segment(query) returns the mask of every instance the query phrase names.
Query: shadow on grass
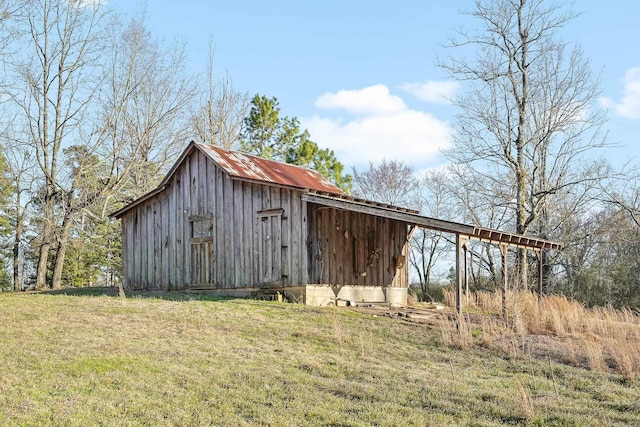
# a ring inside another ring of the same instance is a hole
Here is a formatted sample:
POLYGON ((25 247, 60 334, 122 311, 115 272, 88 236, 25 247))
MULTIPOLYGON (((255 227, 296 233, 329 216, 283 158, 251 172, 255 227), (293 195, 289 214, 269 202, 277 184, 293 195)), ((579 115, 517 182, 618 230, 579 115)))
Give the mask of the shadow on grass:
MULTIPOLYGON (((205 292, 183 291, 126 291, 126 298, 156 299, 172 301, 216 301, 220 302, 238 299, 237 297, 224 296, 208 294, 205 292)), ((104 296, 116 298, 120 298, 117 287, 86 287, 82 288, 67 288, 56 290, 37 292, 43 295, 58 295, 87 297, 99 297, 104 296)))

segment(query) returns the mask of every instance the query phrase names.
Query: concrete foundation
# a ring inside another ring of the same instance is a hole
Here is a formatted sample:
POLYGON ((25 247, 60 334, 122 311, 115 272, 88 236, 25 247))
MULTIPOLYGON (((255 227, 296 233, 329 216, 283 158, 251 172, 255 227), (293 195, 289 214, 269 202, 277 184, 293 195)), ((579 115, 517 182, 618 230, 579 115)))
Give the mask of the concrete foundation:
POLYGON ((315 306, 322 306, 335 305, 342 306, 361 303, 388 303, 402 305, 406 305, 407 301, 407 288, 354 285, 333 286, 327 285, 306 285, 305 304, 315 306))
POLYGON ((311 285, 281 288, 256 288, 214 289, 192 288, 192 292, 202 292, 210 295, 229 296, 242 298, 247 297, 277 297, 290 302, 304 303, 313 306, 343 306, 366 303, 387 303, 401 305, 407 305, 407 288, 355 285, 334 286, 313 284, 311 285))

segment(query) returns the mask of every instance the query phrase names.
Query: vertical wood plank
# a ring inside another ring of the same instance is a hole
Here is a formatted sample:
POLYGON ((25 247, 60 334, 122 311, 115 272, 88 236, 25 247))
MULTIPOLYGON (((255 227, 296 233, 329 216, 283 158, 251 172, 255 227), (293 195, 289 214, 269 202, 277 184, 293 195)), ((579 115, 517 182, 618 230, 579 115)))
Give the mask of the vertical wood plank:
POLYGON ((336 235, 337 209, 330 209, 325 230, 327 242, 327 255, 328 260, 327 271, 327 283, 334 285, 337 284, 337 250, 336 246, 337 242, 336 235))
POLYGON ((138 283, 139 289, 145 289, 146 283, 146 273, 147 253, 148 247, 146 229, 146 206, 147 205, 143 204, 138 207, 139 215, 139 234, 141 250, 140 257, 138 261, 138 283))
POLYGON ((167 228, 167 258, 166 256, 167 264, 167 289, 170 290, 174 289, 176 281, 175 274, 175 249, 176 245, 175 241, 176 237, 175 232, 176 212, 175 193, 175 175, 170 183, 169 189, 167 191, 167 216, 166 214, 167 222, 166 226, 167 228))
POLYGON ((357 248, 357 284, 361 285, 365 284, 366 276, 363 276, 362 273, 366 272, 366 257, 365 253, 366 241, 366 215, 358 213, 357 216, 357 227, 358 231, 357 248))
POLYGON ((296 191, 292 191, 291 198, 291 210, 289 216, 289 223, 291 231, 290 238, 290 256, 291 262, 289 284, 295 286, 303 284, 301 271, 302 265, 302 257, 301 248, 303 247, 301 206, 300 193, 296 191))
POLYGON ((291 284, 291 265, 290 248, 291 222, 290 218, 291 212, 291 190, 287 189, 282 189, 281 194, 281 205, 284 211, 281 217, 281 274, 280 280, 283 286, 287 286, 291 284))
POLYGON ((384 277, 383 264, 382 253, 383 249, 382 244, 383 239, 382 232, 384 228, 384 218, 377 217, 375 221, 375 240, 374 238, 375 245, 376 257, 374 261, 374 264, 376 272, 376 284, 382 286, 387 286, 384 282, 384 277))
POLYGON ((396 221, 391 220, 389 223, 389 237, 390 247, 392 251, 392 255, 390 264, 390 268, 393 272, 392 286, 399 287, 401 280, 400 271, 397 269, 398 255, 400 255, 398 244, 398 240, 396 232, 397 226, 396 221))
POLYGON ((232 181, 233 195, 233 221, 234 225, 233 242, 233 254, 234 252, 233 263, 234 279, 233 286, 236 287, 244 286, 244 274, 245 253, 243 249, 243 240, 244 210, 244 199, 242 189, 243 182, 239 181, 232 181))
POLYGON ((164 289, 163 261, 163 247, 164 243, 162 225, 162 218, 163 214, 162 203, 163 195, 159 195, 157 199, 154 203, 154 281, 157 289, 164 289))
POLYGON ((244 262, 242 267, 243 275, 243 286, 252 287, 254 283, 253 278, 252 267, 254 263, 253 236, 253 217, 255 216, 252 202, 253 198, 251 193, 253 184, 246 182, 242 184, 243 207, 242 218, 243 223, 242 228, 242 251, 244 255, 244 262))
POLYGON ((198 151, 198 155, 199 161, 198 172, 199 176, 198 181, 198 191, 199 195, 198 198, 199 202, 198 206, 199 214, 202 215, 206 215, 210 214, 207 201, 208 200, 207 193, 207 164, 209 160, 202 152, 198 151))
POLYGON ((131 249, 131 237, 130 232, 131 226, 129 212, 125 216, 121 217, 121 232, 123 253, 121 254, 122 282, 123 289, 129 289, 130 277, 130 263, 132 254, 131 249))
POLYGON ((335 282, 339 284, 344 284, 344 267, 346 259, 345 254, 345 241, 344 234, 346 227, 344 219, 345 217, 345 211, 340 210, 336 210, 336 226, 334 234, 335 236, 335 258, 337 261, 335 264, 335 282))
POLYGON ((217 243, 217 234, 216 197, 217 193, 216 178, 216 174, 217 166, 209 160, 207 162, 207 184, 208 188, 207 195, 208 198, 207 205, 212 218, 212 231, 211 229, 212 242, 209 248, 210 253, 209 258, 209 266, 210 274, 208 284, 217 284, 217 272, 218 266, 217 261, 219 254, 216 247, 217 243))
POLYGON ((331 208, 326 210, 323 223, 323 239, 325 243, 325 254, 324 258, 325 262, 323 283, 334 285, 335 283, 335 265, 336 261, 335 256, 334 238, 335 234, 335 209, 331 208))
POLYGON ((233 185, 230 177, 225 175, 223 178, 224 184, 223 196, 225 205, 224 216, 224 247, 225 269, 225 280, 224 287, 228 288, 233 286, 235 282, 234 259, 234 236, 235 230, 233 218, 234 212, 234 202, 233 185))
POLYGON ((214 256, 214 241, 212 240, 211 242, 207 244, 207 260, 208 258, 207 267, 208 274, 207 279, 207 284, 212 284, 214 280, 214 276, 215 274, 213 258, 214 256))
POLYGON ((153 213, 153 208, 152 203, 148 200, 145 212, 145 217, 146 223, 145 232, 146 236, 145 240, 147 249, 147 261, 146 259, 147 267, 145 273, 145 289, 153 289, 154 265, 154 256, 153 213))
POLYGON ((357 284, 358 278, 358 254, 357 250, 358 242, 358 218, 356 212, 350 212, 350 221, 351 225, 350 230, 351 236, 350 241, 351 245, 350 250, 351 255, 350 272, 349 276, 351 280, 346 283, 353 284, 357 284))
POLYGON ((185 220, 185 211, 184 200, 182 194, 185 188, 185 183, 184 168, 180 167, 176 173, 175 199, 176 211, 175 221, 173 225, 174 229, 176 246, 174 255, 175 259, 175 289, 183 289, 187 284, 185 275, 184 254, 185 248, 188 243, 184 241, 184 233, 183 229, 185 220))
POLYGON ((189 217, 192 213, 191 208, 191 199, 190 194, 191 182, 191 167, 190 169, 191 158, 187 156, 183 169, 182 189, 181 193, 183 208, 183 215, 181 219, 181 239, 183 243, 181 254, 183 257, 182 263, 183 267, 184 287, 188 286, 192 283, 191 270, 191 251, 190 244, 191 226, 189 222, 189 217))
POLYGON ((252 242, 253 252, 252 281, 256 286, 262 282, 263 260, 261 259, 262 249, 262 234, 261 230, 262 224, 261 220, 258 216, 256 212, 262 209, 262 186, 259 184, 252 184, 252 211, 250 212, 253 224, 253 244, 252 242))
POLYGON ((169 198, 168 191, 166 191, 160 195, 160 248, 162 252, 162 255, 160 263, 160 274, 162 289, 165 291, 169 289, 169 232, 168 228, 169 224, 169 198))
POLYGON ((136 207, 131 210, 127 215, 129 219, 131 229, 132 251, 130 259, 131 263, 129 267, 130 289, 133 290, 137 289, 137 283, 138 279, 137 274, 137 264, 141 249, 139 242, 139 234, 138 225, 139 219, 138 208, 136 207))
POLYGON ((224 287, 225 283, 225 246, 224 228, 225 224, 224 219, 224 173, 220 168, 216 168, 215 185, 216 192, 215 197, 215 220, 216 264, 216 276, 215 282, 218 288, 224 287))
POLYGON ((307 210, 308 232, 309 233, 308 240, 308 255, 307 259, 308 267, 308 273, 309 275, 308 280, 310 284, 320 284, 319 275, 318 255, 319 255, 317 242, 318 242, 318 224, 320 214, 317 210, 317 205, 311 203, 307 203, 307 210))
POLYGON ((310 234, 310 229, 308 219, 308 215, 309 203, 300 200, 300 205, 301 209, 300 214, 301 219, 300 224, 301 235, 300 244, 300 284, 310 284, 309 255, 311 253, 310 246, 309 236, 310 234))
POLYGON ((401 271, 397 269, 398 261, 398 256, 401 254, 398 242, 397 228, 397 224, 395 220, 390 220, 389 224, 390 230, 390 241, 392 249, 393 254, 390 266, 394 273, 393 278, 392 286, 396 287, 400 287, 401 281, 401 271))
MULTIPOLYGON (((273 216, 271 219, 271 231, 272 235, 271 242, 272 265, 271 274, 271 280, 280 283, 282 271, 281 247, 282 243, 282 224, 280 216, 273 216)), ((272 209, 276 209, 281 208, 281 195, 280 193, 281 189, 277 187, 271 187, 271 203, 272 209)))
POLYGON ((353 235, 352 212, 348 211, 343 211, 343 253, 342 262, 343 266, 340 278, 341 283, 346 284, 352 283, 354 261, 353 260, 353 248, 352 241, 353 235))
POLYGON ((134 274, 135 290, 142 289, 142 272, 141 272, 143 263, 142 258, 146 259, 145 254, 146 254, 145 249, 146 246, 143 240, 144 236, 142 232, 143 226, 142 210, 140 205, 133 209, 135 213, 135 221, 134 236, 137 248, 135 252, 134 274))
POLYGON ((272 216, 272 242, 272 253, 273 259, 272 268, 272 283, 282 284, 282 267, 283 263, 282 258, 282 215, 272 216))
POLYGON ((318 259, 315 263, 317 267, 317 284, 326 284, 327 280, 325 278, 327 266, 327 246, 324 234, 326 219, 328 213, 326 209, 321 209, 321 206, 316 206, 314 218, 316 225, 316 242, 314 242, 318 255, 318 259))
POLYGON ((407 240, 408 233, 407 224, 402 222, 398 221, 398 225, 400 228, 400 239, 402 246, 402 254, 404 257, 404 264, 401 270, 402 276, 402 288, 409 288, 409 243, 407 240))
POLYGON ((264 270, 265 281, 270 283, 273 281, 274 273, 274 237, 275 229, 273 217, 264 217, 263 222, 264 236, 263 234, 264 244, 264 252, 263 256, 265 260, 265 272, 264 270))
POLYGON ((272 209, 271 200, 271 194, 270 189, 268 186, 264 185, 262 187, 262 210, 267 210, 272 209))
POLYGON ((378 286, 382 285, 378 273, 379 261, 377 257, 378 251, 378 223, 380 218, 373 216, 371 219, 371 227, 369 231, 369 241, 368 256, 370 268, 370 273, 371 277, 370 279, 372 284, 378 286))
POLYGON ((200 204, 199 183, 199 157, 201 154, 199 150, 195 150, 189 157, 189 172, 190 180, 189 178, 190 186, 189 190, 190 202, 190 208, 189 215, 201 215, 202 213, 199 209, 200 204))

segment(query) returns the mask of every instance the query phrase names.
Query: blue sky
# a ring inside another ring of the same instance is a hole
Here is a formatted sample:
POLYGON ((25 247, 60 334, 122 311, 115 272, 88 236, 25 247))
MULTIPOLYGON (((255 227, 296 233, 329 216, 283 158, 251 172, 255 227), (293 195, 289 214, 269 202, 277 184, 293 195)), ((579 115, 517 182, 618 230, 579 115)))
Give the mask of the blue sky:
MULTIPOLYGON (((407 161, 419 169, 436 166, 444 161, 438 151, 449 144, 454 109, 443 101, 442 95, 452 95, 456 87, 435 64, 437 56, 450 54, 442 46, 457 28, 474 24, 459 11, 474 6, 471 0, 321 1, 274 0, 270 1, 166 0, 147 0, 147 26, 156 36, 167 41, 177 38, 187 43, 190 60, 189 67, 196 71, 204 70, 208 43, 212 37, 216 48, 215 66, 219 75, 229 74, 238 90, 278 97, 283 114, 298 117, 320 146, 334 149, 339 159, 348 166, 362 167, 385 157, 407 161)), ((605 154, 615 165, 640 155, 640 1, 581 0, 572 6, 580 15, 561 31, 560 36, 566 41, 580 43, 594 70, 602 75, 602 105, 609 110, 609 140, 620 145, 605 154)), ((126 14, 134 13, 139 6, 131 0, 108 0, 109 6, 126 14)))

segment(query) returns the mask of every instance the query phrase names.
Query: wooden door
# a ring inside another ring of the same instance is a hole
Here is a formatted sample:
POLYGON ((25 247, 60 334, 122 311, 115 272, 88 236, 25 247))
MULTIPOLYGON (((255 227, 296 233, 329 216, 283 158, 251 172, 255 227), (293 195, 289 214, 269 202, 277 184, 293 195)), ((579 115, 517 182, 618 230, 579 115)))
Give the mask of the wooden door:
POLYGON ((214 261, 213 228, 213 216, 191 216, 189 219, 191 230, 190 248, 191 252, 191 263, 190 267, 191 277, 191 284, 203 286, 211 285, 214 280, 213 267, 214 261))
POLYGON ((273 210, 257 212, 257 224, 259 231, 258 235, 259 269, 259 282, 261 286, 282 286, 284 280, 287 276, 288 254, 288 236, 286 224, 287 218, 283 215, 284 209, 277 209, 273 210))

